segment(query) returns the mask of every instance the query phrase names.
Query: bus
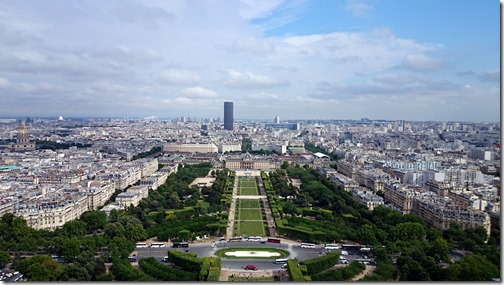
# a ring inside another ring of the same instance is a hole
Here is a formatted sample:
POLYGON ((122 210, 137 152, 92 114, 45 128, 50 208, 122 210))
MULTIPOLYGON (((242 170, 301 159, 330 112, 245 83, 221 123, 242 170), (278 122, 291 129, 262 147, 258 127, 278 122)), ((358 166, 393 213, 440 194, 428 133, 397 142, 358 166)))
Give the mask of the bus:
POLYGON ((148 247, 147 243, 136 243, 136 248, 147 248, 148 247))
POLYGON ((149 247, 154 248, 158 248, 165 247, 165 244, 163 243, 151 243, 151 246, 149 247))
POLYGON ((339 249, 342 247, 337 244, 326 244, 324 248, 325 249, 330 249, 328 250, 335 249, 339 249))
POLYGON ((241 242, 243 239, 240 237, 236 237, 238 238, 231 238, 230 237, 229 242, 241 242))
POLYGON ((315 244, 311 243, 301 243, 300 247, 303 248, 315 248, 315 244))
POLYGON ((371 248, 369 248, 363 247, 362 249, 361 247, 359 251, 362 253, 369 253, 371 250, 371 248))
POLYGON ((281 243, 281 240, 278 238, 273 238, 269 237, 267 240, 267 242, 274 243, 281 243))
POLYGON ((343 244, 341 248, 345 250, 350 250, 357 251, 363 246, 356 244, 343 244))
POLYGON ((260 236, 248 236, 247 240, 250 241, 260 241, 258 242, 262 241, 262 237, 260 236))
POLYGON ((289 259, 277 259, 273 262, 276 264, 283 264, 287 263, 287 260, 289 259))
POLYGON ((186 242, 173 242, 173 246, 171 247, 176 248, 188 248, 189 246, 190 245, 186 242))

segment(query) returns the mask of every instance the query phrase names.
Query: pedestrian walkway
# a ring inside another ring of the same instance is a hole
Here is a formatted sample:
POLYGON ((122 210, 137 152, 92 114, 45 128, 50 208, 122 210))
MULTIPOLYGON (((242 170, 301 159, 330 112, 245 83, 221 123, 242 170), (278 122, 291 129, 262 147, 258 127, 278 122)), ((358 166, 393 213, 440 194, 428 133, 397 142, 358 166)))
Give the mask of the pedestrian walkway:
POLYGON ((231 206, 229 212, 228 219, 228 223, 226 233, 226 239, 234 238, 233 237, 234 221, 236 209, 236 199, 238 188, 238 176, 235 176, 235 177, 232 194, 232 199, 231 206))
POLYGON ((258 179, 261 196, 262 201, 263 199, 263 204, 267 222, 268 227, 269 231, 269 236, 274 237, 278 236, 277 235, 275 224, 272 214, 270 206, 267 198, 262 179, 262 178, 259 174, 258 179))

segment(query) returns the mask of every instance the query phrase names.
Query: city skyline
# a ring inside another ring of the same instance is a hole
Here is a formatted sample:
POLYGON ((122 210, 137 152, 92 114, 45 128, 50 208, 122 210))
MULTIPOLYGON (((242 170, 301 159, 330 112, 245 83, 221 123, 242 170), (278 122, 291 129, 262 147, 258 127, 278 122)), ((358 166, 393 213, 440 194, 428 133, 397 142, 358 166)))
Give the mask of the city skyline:
POLYGON ((222 117, 222 101, 234 101, 234 117, 238 119, 272 119, 277 115, 284 120, 320 119, 372 119, 426 121, 500 121, 500 37, 499 6, 493 1, 458 1, 455 7, 451 1, 302 1, 242 1, 86 1, 29 1, 0 3, 0 66, 1 117, 146 117, 173 118, 181 115, 191 117, 222 117))

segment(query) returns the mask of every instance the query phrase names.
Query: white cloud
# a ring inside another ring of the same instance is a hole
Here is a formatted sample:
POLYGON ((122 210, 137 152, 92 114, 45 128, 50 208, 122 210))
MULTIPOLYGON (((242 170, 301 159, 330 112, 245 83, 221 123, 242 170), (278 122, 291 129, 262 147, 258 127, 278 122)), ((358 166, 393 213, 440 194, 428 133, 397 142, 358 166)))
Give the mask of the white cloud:
POLYGON ((194 87, 188 88, 182 90, 181 92, 186 95, 191 97, 202 98, 214 97, 218 94, 215 91, 205 88, 198 86, 194 87))
POLYGON ((200 80, 200 76, 196 73, 188 70, 176 68, 166 69, 162 70, 159 76, 158 81, 162 83, 169 84, 177 85, 181 84, 192 84, 196 83, 200 80))
POLYGON ((225 72, 225 75, 222 81, 223 84, 228 87, 239 88, 268 88, 288 85, 288 82, 284 80, 279 80, 265 75, 257 74, 247 71, 241 72, 233 70, 229 70, 225 72))
POLYGON ((276 8, 278 8, 285 0, 269 0, 265 1, 247 0, 240 0, 241 6, 239 11, 241 16, 247 20, 263 18, 270 16, 276 8))
POLYGON ((274 51, 274 46, 270 41, 258 39, 254 37, 239 37, 241 38, 237 38, 233 45, 233 50, 248 52, 260 54, 263 53, 269 53, 274 51))
POLYGON ((8 85, 9 85, 9 80, 5 78, 1 77, 0 78, 0 87, 4 87, 8 85))
POLYGON ((346 4, 345 10, 351 12, 354 16, 361 17, 365 17, 369 15, 370 11, 374 10, 372 9, 374 8, 370 5, 360 2, 350 2, 346 4))
POLYGON ((442 60, 436 59, 428 56, 424 54, 410 54, 405 56, 403 64, 404 67, 412 70, 421 71, 432 71, 440 69, 446 66, 446 62, 442 60))

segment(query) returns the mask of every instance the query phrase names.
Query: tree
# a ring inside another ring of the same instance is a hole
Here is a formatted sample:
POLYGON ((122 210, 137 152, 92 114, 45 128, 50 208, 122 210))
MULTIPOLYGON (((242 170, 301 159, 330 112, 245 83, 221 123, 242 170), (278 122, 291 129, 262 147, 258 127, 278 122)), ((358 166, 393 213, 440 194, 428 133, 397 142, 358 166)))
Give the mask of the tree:
POLYGON ((3 251, 0 251, 0 268, 2 268, 6 266, 10 261, 11 260, 10 256, 7 252, 3 251))
POLYGON ((109 217, 109 221, 112 222, 117 222, 118 220, 119 214, 117 210, 116 209, 112 209, 110 212, 109 217))
POLYGON ((441 260, 447 262, 449 261, 449 255, 451 251, 451 247, 449 246, 448 242, 441 237, 438 237, 433 241, 429 243, 428 248, 428 254, 434 258, 437 261, 441 260))
POLYGON ((64 281, 90 281, 91 277, 87 270, 83 267, 75 264, 69 264, 67 265, 66 265, 59 280, 64 281))
POLYGON ((288 161, 284 161, 281 166, 281 169, 285 169, 289 168, 290 165, 289 165, 288 161))
POLYGON ((81 220, 85 222, 87 225, 87 230, 90 231, 98 229, 102 229, 105 227, 107 218, 106 213, 102 211, 89 211, 85 213, 81 216, 81 220))
POLYGON ((147 234, 144 228, 141 224, 130 224, 126 226, 125 231, 125 236, 128 240, 133 241, 142 240, 146 238, 147 234))
POLYGON ((179 239, 187 241, 190 239, 191 232, 188 230, 182 230, 178 232, 178 235, 179 239))
POLYGON ((115 223, 109 223, 106 225, 104 230, 105 234, 111 238, 113 238, 117 236, 122 237, 125 235, 125 230, 122 224, 118 222, 113 222, 115 223))
POLYGON ((63 225, 62 231, 63 235, 65 235, 69 237, 80 237, 86 234, 87 229, 87 225, 85 222, 78 220, 74 220, 68 222, 63 225))
POLYGON ((362 243, 370 246, 379 244, 374 233, 375 230, 374 227, 368 224, 365 224, 358 228, 358 236, 362 242, 362 243))
POLYGON ((64 237, 66 238, 62 239, 61 251, 67 260, 73 260, 79 255, 80 251, 80 243, 81 245, 80 239, 76 237, 68 238, 64 237))
POLYGON ((55 272, 52 271, 42 265, 43 264, 38 263, 34 263, 28 267, 25 274, 29 281, 54 281, 56 280, 56 276, 55 272))
MULTIPOLYGON (((484 257, 478 254, 468 254, 454 264, 459 266, 452 268, 456 269, 451 272, 455 277, 454 281, 488 281, 492 278, 496 277, 500 277, 499 268, 495 265, 491 263, 484 257)), ((451 268, 454 265, 450 265, 451 268)))
POLYGON ((405 241, 410 241, 417 240, 421 241, 425 239, 426 235, 426 233, 425 226, 421 224, 412 222, 404 222, 406 223, 401 223, 396 226, 396 231, 395 233, 398 240, 405 241))

